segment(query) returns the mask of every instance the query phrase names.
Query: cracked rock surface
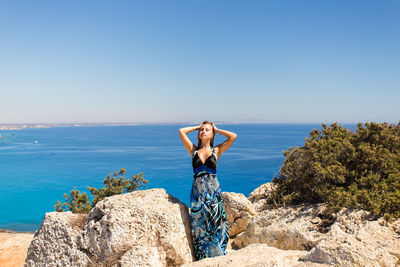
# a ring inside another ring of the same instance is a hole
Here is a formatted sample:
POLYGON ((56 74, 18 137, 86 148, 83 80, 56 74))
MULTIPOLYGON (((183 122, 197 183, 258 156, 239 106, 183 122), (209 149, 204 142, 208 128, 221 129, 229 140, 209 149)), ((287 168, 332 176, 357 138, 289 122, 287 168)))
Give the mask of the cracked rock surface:
POLYGON ((151 189, 109 197, 100 202, 91 210, 84 223, 79 225, 79 217, 86 216, 69 212, 53 212, 47 213, 40 229, 36 234, 29 248, 25 266, 161 266, 178 266, 192 261, 190 226, 190 219, 187 206, 167 193, 164 189, 151 189))
POLYGON ((98 203, 87 215, 68 212, 53 212, 47 213, 40 229, 36 232, 28 250, 25 266, 86 266, 91 267, 160 266, 311 266, 400 266, 400 219, 389 224, 381 218, 375 219, 369 212, 357 209, 345 209, 333 214, 327 211, 325 204, 288 206, 274 209, 262 202, 267 199, 272 189, 271 185, 263 185, 252 193, 249 199, 238 193, 223 193, 224 204, 232 231, 231 246, 227 255, 194 262, 191 241, 190 217, 187 206, 161 189, 142 190, 127 194, 111 196, 98 203))

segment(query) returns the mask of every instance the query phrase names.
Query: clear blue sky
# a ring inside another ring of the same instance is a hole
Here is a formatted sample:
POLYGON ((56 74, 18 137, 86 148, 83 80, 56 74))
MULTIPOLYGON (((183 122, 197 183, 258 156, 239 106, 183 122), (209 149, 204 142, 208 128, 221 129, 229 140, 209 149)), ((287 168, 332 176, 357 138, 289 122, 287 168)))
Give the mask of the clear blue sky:
POLYGON ((350 0, 312 1, 151 1, 2 1, 0 8, 0 123, 41 122, 192 122, 204 120, 238 122, 358 122, 375 121, 400 122, 400 1, 354 1, 350 0))

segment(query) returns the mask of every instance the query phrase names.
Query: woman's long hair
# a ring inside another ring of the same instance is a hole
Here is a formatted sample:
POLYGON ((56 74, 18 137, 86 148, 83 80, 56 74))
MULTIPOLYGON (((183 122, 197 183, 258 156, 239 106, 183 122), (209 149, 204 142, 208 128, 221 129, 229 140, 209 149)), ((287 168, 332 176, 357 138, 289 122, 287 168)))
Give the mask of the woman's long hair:
MULTIPOLYGON (((210 141, 210 146, 213 147, 214 143, 215 131, 213 125, 213 123, 208 121, 204 121, 202 124, 202 125, 205 124, 210 124, 212 126, 213 136, 210 141)), ((199 136, 200 132, 200 130, 198 130, 198 142, 197 149, 199 149, 201 145, 201 140, 199 136)))

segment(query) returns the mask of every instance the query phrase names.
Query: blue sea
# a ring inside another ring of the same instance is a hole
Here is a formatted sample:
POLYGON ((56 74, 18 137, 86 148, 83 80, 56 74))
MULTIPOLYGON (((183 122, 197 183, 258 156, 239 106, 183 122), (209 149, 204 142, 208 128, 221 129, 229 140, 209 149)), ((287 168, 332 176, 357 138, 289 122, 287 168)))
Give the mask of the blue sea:
MULTIPOLYGON (((69 193, 74 187, 83 192, 88 192, 87 185, 101 188, 107 175, 126 167, 126 179, 143 171, 143 177, 149 181, 147 188, 165 188, 167 192, 188 204, 193 175, 190 156, 181 141, 178 132, 179 128, 190 125, 168 125, 156 124, 154 125, 41 128, 10 131, 0 131, 0 173, 0 228, 18 231, 34 231, 38 230, 46 212, 54 211, 54 205, 57 200, 64 202, 63 193, 69 193)), ((277 175, 284 159, 283 151, 295 146, 303 146, 305 139, 313 129, 322 129, 321 124, 219 124, 218 128, 235 132, 238 136, 234 143, 220 158, 217 174, 222 191, 239 192, 247 196, 258 186, 269 181, 277 175)), ((217 145, 227 139, 221 135, 217 135, 213 144, 217 145)), ((196 131, 188 134, 193 143, 197 143, 196 131)), ((356 128, 356 124, 343 125, 352 130, 356 128)))

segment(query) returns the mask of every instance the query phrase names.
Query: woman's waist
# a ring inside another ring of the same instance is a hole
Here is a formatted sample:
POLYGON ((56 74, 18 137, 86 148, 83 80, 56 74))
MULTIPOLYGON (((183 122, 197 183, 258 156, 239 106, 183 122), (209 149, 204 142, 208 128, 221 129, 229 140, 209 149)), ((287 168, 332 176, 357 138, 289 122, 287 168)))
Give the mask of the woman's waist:
POLYGON ((204 171, 200 171, 196 173, 195 172, 193 176, 194 178, 195 179, 199 177, 203 177, 205 176, 212 177, 216 177, 216 173, 212 173, 204 171))
POLYGON ((217 170, 212 168, 210 168, 204 165, 200 166, 196 168, 193 168, 194 176, 198 175, 202 173, 216 174, 217 170))

